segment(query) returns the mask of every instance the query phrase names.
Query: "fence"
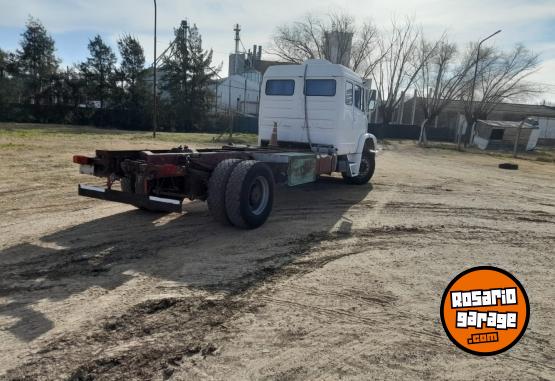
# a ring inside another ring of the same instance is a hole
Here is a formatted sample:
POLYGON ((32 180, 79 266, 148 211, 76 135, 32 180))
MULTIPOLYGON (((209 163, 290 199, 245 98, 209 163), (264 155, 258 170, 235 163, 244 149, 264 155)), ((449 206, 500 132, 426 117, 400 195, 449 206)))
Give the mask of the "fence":
MULTIPOLYGON (((414 125, 392 124, 385 126, 380 123, 369 123, 368 127, 368 131, 373 134, 379 139, 405 139, 418 140, 420 133, 420 126, 414 125)), ((456 131, 448 128, 436 128, 428 126, 426 130, 428 140, 453 142, 456 138, 456 131)))
POLYGON ((0 106, 0 122, 33 123, 48 123, 82 125, 93 125, 101 127, 111 127, 134 130, 146 130, 151 128, 152 115, 143 109, 105 109, 85 108, 62 105, 44 105, 22 104, 5 104, 0 106))

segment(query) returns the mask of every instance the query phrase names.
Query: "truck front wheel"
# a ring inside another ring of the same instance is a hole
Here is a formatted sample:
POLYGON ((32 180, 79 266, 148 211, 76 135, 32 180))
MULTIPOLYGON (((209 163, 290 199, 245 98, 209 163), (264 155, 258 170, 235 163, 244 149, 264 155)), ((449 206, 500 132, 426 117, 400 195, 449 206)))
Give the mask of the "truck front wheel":
POLYGON ((374 173, 375 169, 375 154, 365 147, 364 151, 363 151, 358 175, 353 177, 349 177, 346 173, 342 173, 343 177, 346 182, 350 184, 361 185, 368 183, 372 177, 374 173))
POLYGON ((247 160, 239 163, 233 170, 227 183, 225 203, 227 215, 232 224, 238 227, 246 229, 253 229, 262 225, 267 219, 272 209, 273 203, 274 179, 271 169, 264 163, 252 160, 247 160))

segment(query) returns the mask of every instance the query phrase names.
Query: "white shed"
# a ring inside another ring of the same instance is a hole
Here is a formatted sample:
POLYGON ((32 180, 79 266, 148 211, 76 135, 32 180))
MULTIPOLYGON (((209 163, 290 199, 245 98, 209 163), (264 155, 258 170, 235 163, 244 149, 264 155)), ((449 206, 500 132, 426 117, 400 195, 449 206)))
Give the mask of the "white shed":
POLYGON ((538 119, 539 134, 539 139, 538 144, 543 145, 555 145, 555 118, 544 117, 540 117, 536 119, 538 119))

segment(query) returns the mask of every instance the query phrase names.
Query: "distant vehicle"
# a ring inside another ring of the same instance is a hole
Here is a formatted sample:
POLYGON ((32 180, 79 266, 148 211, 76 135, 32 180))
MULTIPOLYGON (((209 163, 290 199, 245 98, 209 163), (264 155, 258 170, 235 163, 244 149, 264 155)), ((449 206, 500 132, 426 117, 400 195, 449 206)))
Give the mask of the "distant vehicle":
POLYGON ((316 181, 319 175, 340 172, 347 183, 364 185, 372 178, 375 168, 376 138, 367 132, 367 111, 370 101, 369 92, 360 76, 344 66, 330 63, 324 60, 309 60, 301 65, 284 65, 269 67, 263 78, 259 120, 258 146, 224 146, 219 149, 204 149, 192 150, 185 146, 167 150, 96 151, 95 157, 75 155, 72 160, 80 166, 81 173, 107 178, 106 188, 78 185, 79 195, 131 204, 150 211, 180 212, 184 198, 206 200, 211 213, 216 220, 242 228, 257 228, 265 222, 272 209, 275 182, 293 186, 316 181), (121 191, 112 189, 113 184, 120 181, 121 191))

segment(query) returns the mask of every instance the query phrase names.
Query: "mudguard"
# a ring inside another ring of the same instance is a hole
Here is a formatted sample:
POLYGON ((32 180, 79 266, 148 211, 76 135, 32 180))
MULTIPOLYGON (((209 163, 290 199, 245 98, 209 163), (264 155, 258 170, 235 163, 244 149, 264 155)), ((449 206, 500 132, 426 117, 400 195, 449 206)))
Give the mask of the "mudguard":
POLYGON ((363 133, 359 138, 356 151, 355 153, 349 154, 347 156, 349 163, 349 168, 350 176, 357 176, 359 171, 360 163, 362 156, 362 152, 365 144, 367 140, 372 140, 374 149, 375 152, 377 145, 377 141, 376 137, 372 134, 368 133, 363 133))

